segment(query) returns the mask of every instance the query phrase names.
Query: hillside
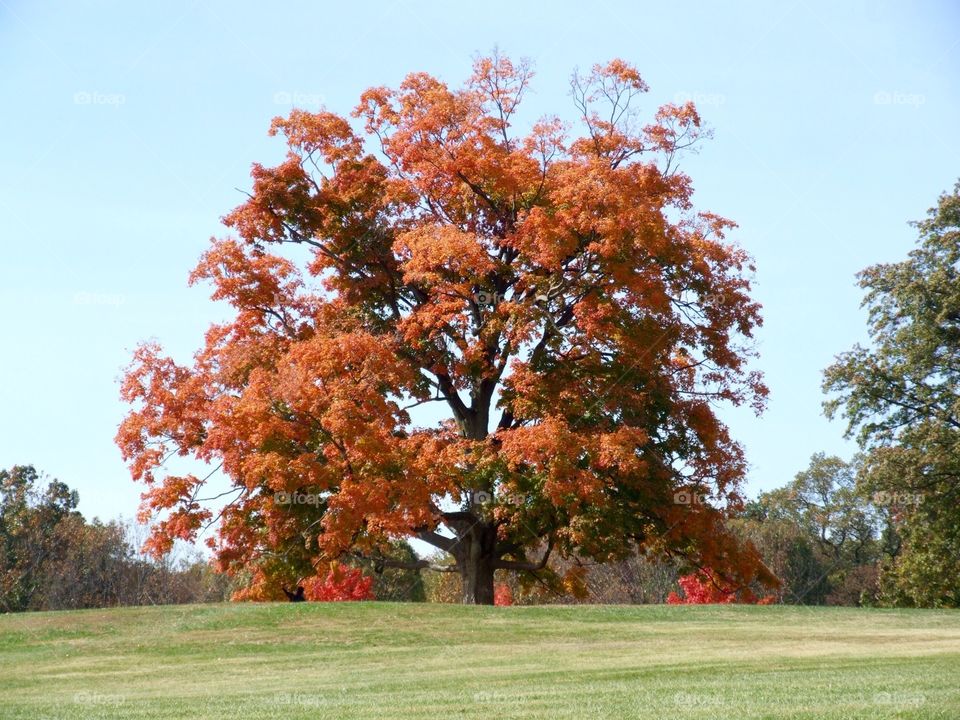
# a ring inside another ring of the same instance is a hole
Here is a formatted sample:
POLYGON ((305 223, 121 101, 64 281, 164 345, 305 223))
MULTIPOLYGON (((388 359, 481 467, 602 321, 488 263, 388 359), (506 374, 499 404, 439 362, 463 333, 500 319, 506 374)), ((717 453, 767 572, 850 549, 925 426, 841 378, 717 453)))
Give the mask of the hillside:
POLYGON ((94 718, 315 719, 322 718, 592 718, 944 718, 960 718, 960 612, 744 606, 542 607, 497 608, 375 603, 154 606, 150 607, 0 616, 0 719, 83 720, 94 718))

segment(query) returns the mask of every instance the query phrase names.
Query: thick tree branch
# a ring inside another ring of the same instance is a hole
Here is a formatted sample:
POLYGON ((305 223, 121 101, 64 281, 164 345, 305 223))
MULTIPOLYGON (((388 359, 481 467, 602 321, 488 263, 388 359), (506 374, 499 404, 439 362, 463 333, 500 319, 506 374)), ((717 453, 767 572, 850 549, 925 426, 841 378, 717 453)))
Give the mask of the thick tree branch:
POLYGON ((446 552, 452 553, 454 547, 457 543, 456 538, 449 538, 434 531, 425 530, 416 533, 416 538, 446 552))
POLYGON ((523 561, 515 561, 499 559, 494 562, 494 567, 497 569, 522 570, 531 572, 540 570, 546 567, 553 548, 553 539, 551 536, 544 553, 539 562, 535 563, 523 561))

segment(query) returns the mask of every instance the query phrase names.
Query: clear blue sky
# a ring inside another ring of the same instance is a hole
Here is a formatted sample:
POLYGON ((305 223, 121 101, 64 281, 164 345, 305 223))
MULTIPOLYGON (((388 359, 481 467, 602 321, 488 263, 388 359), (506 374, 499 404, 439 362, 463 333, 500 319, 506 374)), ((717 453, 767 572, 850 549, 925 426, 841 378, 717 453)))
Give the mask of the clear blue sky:
POLYGON ((348 113, 366 86, 397 83, 406 72, 426 70, 456 85, 468 74, 472 55, 494 48, 533 59, 538 73, 527 110, 534 115, 556 113, 573 118, 566 85, 571 70, 619 56, 636 65, 651 87, 647 106, 692 97, 716 136, 683 166, 695 180, 697 204, 738 221, 735 239, 754 255, 758 264, 756 295, 765 307, 760 364, 772 392, 769 410, 761 420, 740 412, 726 414, 751 461, 750 494, 782 484, 803 468, 812 452, 851 453, 840 426, 821 417, 820 373, 834 355, 865 336, 854 272, 871 263, 903 258, 915 238, 906 221, 919 218, 960 174, 960 4, 858 0, 841 3, 636 3, 409 2, 265 4, 211 3, 47 3, 0 0, 0 243, 0 303, 3 325, 0 377, 0 468, 29 462, 80 490, 82 511, 105 518, 134 514, 140 490, 129 479, 112 439, 124 409, 117 397, 117 377, 137 342, 156 337, 181 360, 188 359, 209 323, 224 316, 203 287, 187 288, 185 279, 212 235, 224 233, 218 219, 242 200, 251 162, 273 163, 283 155, 282 142, 265 135, 271 118, 297 104, 348 113))

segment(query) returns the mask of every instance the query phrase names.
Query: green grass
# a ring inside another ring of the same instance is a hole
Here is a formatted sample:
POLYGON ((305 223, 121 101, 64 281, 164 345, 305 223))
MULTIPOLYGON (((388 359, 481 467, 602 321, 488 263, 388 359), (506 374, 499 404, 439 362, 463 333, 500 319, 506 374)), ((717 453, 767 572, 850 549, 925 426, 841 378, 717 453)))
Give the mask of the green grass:
POLYGON ((92 720, 103 718, 299 719, 412 718, 588 718, 808 718, 846 720, 857 718, 960 718, 960 612, 777 607, 685 606, 614 607, 610 606, 492 608, 380 603, 295 604, 283 603, 134 608, 0 616, 0 719, 5 720, 92 720))

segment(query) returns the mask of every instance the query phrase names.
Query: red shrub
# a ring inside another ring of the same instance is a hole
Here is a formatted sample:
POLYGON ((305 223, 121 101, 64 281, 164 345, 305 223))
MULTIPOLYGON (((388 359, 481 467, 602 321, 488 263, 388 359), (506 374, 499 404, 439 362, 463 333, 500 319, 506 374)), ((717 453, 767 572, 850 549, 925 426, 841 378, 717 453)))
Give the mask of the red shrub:
POLYGON ((338 563, 332 563, 326 578, 317 575, 304 581, 305 598, 312 601, 350 601, 371 600, 376 599, 372 590, 373 578, 364 575, 360 569, 343 566, 338 563))
POLYGON ((502 583, 495 586, 494 595, 494 604, 497 606, 509 606, 513 604, 513 596, 511 588, 507 585, 502 583))
POLYGON ((667 604, 728 604, 732 603, 749 604, 761 604, 765 605, 775 603, 775 597, 769 596, 760 599, 748 588, 739 591, 724 582, 709 569, 697 571, 679 578, 678 583, 683 591, 683 597, 672 591, 667 598, 667 604))

